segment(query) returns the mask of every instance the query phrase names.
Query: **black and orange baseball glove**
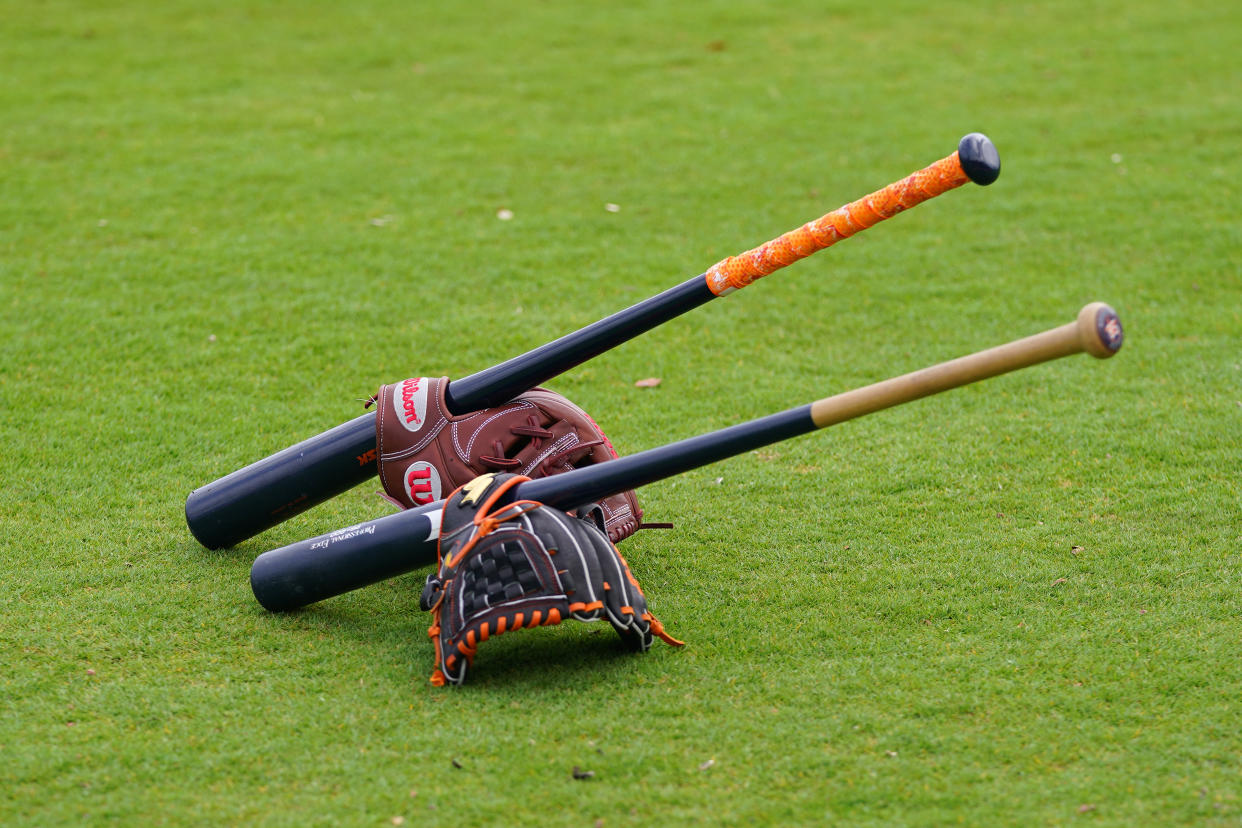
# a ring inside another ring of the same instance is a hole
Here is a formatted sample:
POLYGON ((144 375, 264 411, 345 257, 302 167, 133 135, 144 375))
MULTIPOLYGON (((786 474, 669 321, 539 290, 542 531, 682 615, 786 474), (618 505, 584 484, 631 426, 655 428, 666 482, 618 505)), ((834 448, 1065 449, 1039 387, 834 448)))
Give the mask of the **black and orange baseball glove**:
POLYGON ((669 636, 648 608, 644 594, 625 561, 602 529, 600 509, 589 509, 579 518, 532 500, 508 500, 507 492, 528 477, 502 473, 481 476, 453 492, 444 505, 440 534, 437 572, 428 577, 419 603, 434 616, 428 633, 435 645, 435 669, 431 677, 432 684, 462 684, 480 643, 493 636, 518 629, 554 625, 571 618, 586 622, 607 619, 632 651, 646 652, 656 636, 677 647, 683 643, 669 636))

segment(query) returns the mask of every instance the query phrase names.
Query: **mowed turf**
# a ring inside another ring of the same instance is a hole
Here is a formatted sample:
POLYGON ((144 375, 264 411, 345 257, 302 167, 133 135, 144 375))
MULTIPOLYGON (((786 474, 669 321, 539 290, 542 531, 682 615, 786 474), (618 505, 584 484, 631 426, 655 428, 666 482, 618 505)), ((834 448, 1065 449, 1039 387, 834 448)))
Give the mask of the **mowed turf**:
POLYGON ((1239 10, 1225 2, 1044 2, 982 10, 972 3, 553 3, 0 3, 0 539, 0 823, 615 825, 731 824, 1236 825, 1242 818, 1242 490, 1242 282, 1239 10), (486 642, 467 688, 433 689, 419 572, 287 615, 269 615, 250 596, 248 566, 261 551, 388 512, 368 484, 233 549, 209 553, 187 534, 181 509, 191 489, 362 412, 357 400, 409 374, 464 376, 633 303, 945 155, 971 130, 989 133, 1004 160, 1000 181, 951 193, 659 329, 550 383, 592 412, 625 454, 749 419, 1068 322, 1088 300, 1112 302, 1127 328, 1126 347, 1108 363, 1079 356, 908 405, 642 489, 648 519, 676 523, 622 545, 658 616, 688 646, 629 656, 603 625, 567 624, 486 642))

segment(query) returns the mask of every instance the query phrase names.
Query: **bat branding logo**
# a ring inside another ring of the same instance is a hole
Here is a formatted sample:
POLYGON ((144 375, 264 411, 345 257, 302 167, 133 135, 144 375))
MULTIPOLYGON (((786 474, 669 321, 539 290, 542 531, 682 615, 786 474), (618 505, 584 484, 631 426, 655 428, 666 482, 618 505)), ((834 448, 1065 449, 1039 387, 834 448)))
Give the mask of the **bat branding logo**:
POLYGON ((406 471, 404 477, 404 488, 408 498, 416 505, 420 506, 429 504, 441 499, 442 493, 441 477, 437 469, 429 463, 420 461, 412 464, 406 471))
POLYGON ((393 393, 392 400, 395 413, 399 421, 408 431, 415 432, 421 428, 425 420, 427 404, 427 393, 428 379, 422 377, 406 379, 400 386, 399 393, 393 393))
POLYGON ((1106 347, 1111 351, 1116 351, 1120 348, 1123 338, 1122 326, 1117 316, 1113 313, 1101 311, 1097 318, 1097 330, 1106 347))

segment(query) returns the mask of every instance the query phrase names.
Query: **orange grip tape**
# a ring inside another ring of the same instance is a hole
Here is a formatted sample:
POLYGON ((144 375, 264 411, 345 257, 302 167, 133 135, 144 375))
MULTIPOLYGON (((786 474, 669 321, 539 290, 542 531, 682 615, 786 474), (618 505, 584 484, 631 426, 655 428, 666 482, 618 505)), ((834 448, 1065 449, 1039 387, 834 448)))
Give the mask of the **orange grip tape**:
POLYGON ((720 296, 749 285, 759 278, 827 247, 881 221, 963 184, 970 180, 962 168, 957 151, 903 179, 846 205, 762 245, 739 255, 729 257, 712 266, 705 274, 708 287, 715 295, 720 296))

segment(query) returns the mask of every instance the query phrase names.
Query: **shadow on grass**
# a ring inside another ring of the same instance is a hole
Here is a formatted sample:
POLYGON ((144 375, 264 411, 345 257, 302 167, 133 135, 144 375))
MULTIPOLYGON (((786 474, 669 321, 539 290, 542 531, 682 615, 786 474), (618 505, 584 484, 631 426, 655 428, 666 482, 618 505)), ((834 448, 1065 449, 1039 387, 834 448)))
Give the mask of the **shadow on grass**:
MULTIPOLYGON (((532 693, 556 692, 556 688, 572 687, 583 691, 633 680, 642 659, 654 657, 629 651, 614 630, 604 622, 585 624, 565 622, 560 625, 518 631, 494 638, 480 645, 463 691, 482 692, 503 689, 507 695, 515 690, 532 693)), ((392 673, 387 677, 394 682, 406 682, 410 666, 428 678, 433 670, 434 649, 427 633, 430 617, 417 607, 417 597, 411 593, 405 603, 394 611, 379 614, 356 603, 349 606, 319 604, 292 612, 269 615, 274 625, 288 627, 290 632, 311 633, 318 639, 324 636, 336 639, 342 647, 389 652, 393 657, 384 659, 392 673)), ((652 650, 668 649, 658 640, 652 650)))
MULTIPOLYGON (((287 642, 288 649, 320 648, 328 640, 331 650, 369 653, 371 668, 385 674, 383 680, 398 684, 408 683, 411 667, 417 676, 429 676, 433 668, 433 648, 427 632, 431 617, 417 606, 425 571, 421 570, 294 610, 272 614, 254 603, 255 621, 271 635, 287 642)), ((629 651, 612 628, 604 621, 587 623, 567 621, 559 625, 518 631, 495 637, 481 645, 463 692, 520 691, 531 693, 554 693, 568 687, 589 692, 619 682, 633 682, 644 659, 663 656, 659 651, 671 648, 656 640, 651 654, 637 654, 629 651)), ((222 579, 248 578, 248 569, 258 555, 274 544, 255 538, 225 549, 208 550, 189 537, 176 549, 222 579)))
MULTIPOLYGON (((583 630, 545 629, 525 631, 506 640, 498 640, 490 650, 481 645, 463 690, 481 692, 502 689, 507 692, 520 689, 524 694, 555 693, 557 688, 571 687, 580 690, 590 690, 633 681, 643 659, 655 657, 654 653, 641 654, 630 651, 611 628, 603 624, 594 624, 583 630)), ((664 646, 658 641, 653 649, 664 646)))
POLYGON ((190 558, 200 561, 205 566, 227 568, 231 570, 248 571, 254 560, 262 553, 276 547, 276 545, 253 539, 241 543, 237 545, 220 549, 207 549, 191 536, 187 530, 185 539, 176 546, 177 551, 190 558))

